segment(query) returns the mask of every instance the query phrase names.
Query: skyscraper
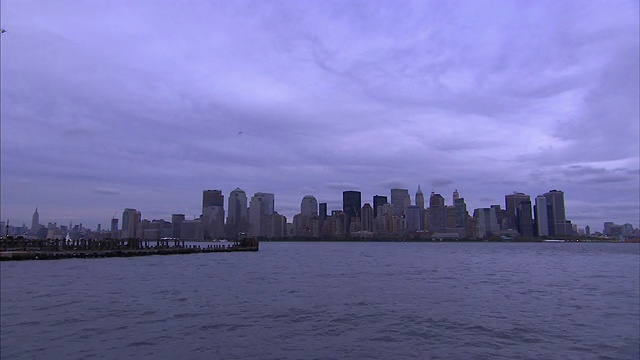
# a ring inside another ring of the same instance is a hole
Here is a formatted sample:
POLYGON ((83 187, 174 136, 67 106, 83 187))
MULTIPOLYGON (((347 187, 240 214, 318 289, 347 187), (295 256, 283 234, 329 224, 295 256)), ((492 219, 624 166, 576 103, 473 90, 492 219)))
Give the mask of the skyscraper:
POLYGON ((273 193, 267 193, 257 192, 251 199, 249 209, 249 234, 254 237, 263 236, 268 236, 273 233, 273 220, 275 197, 273 193))
POLYGON ((130 208, 126 208, 123 212, 122 219, 122 234, 121 239, 138 238, 137 229, 138 225, 141 219, 141 213, 135 209, 130 208))
POLYGON ((379 208, 383 205, 387 203, 388 201, 386 196, 374 195, 373 200, 374 218, 378 217, 379 213, 379 208))
POLYGON ((521 202, 531 201, 530 196, 523 193, 515 192, 512 194, 505 196, 505 204, 509 219, 509 227, 512 229, 518 229, 518 224, 517 213, 518 207, 521 202))
POLYGON ((221 190, 203 190, 202 215, 202 230, 204 239, 216 239, 224 236, 224 197, 221 190))
POLYGON ((245 191, 239 188, 236 188, 229 194, 227 216, 227 232, 228 236, 235 239, 238 235, 238 233, 246 233, 248 230, 248 213, 247 196, 245 191))
POLYGON ((411 205, 411 201, 408 189, 392 188, 391 191, 391 203, 393 206, 394 211, 394 215, 400 215, 404 213, 405 208, 411 205))
POLYGON ((32 216, 31 232, 32 234, 36 234, 38 232, 39 226, 39 215, 37 207, 36 207, 35 211, 32 216))
POLYGON ((533 235, 533 222, 531 206, 531 201, 522 201, 518 203, 517 212, 517 228, 519 233, 523 236, 532 237, 533 235))
POLYGON ((557 235, 569 235, 573 233, 571 222, 566 220, 564 198, 564 192, 556 190, 552 190, 542 196, 545 197, 550 210, 550 222, 549 220, 550 235, 554 236, 557 235))
POLYGON ((535 217, 536 231, 538 236, 549 236, 549 225, 548 218, 549 218, 547 202, 545 196, 540 195, 535 198, 535 217))
POLYGON ((347 219, 346 228, 347 233, 353 219, 361 217, 361 192, 357 191, 343 191, 343 211, 346 215, 346 221, 347 219))
POLYGON ((175 238, 180 238, 181 236, 182 229, 182 225, 185 220, 185 215, 183 214, 172 214, 171 222, 172 232, 172 237, 175 238))
POLYGON ((306 216, 317 216, 318 214, 318 205, 317 201, 315 197, 311 195, 307 195, 303 197, 301 204, 301 210, 300 214, 306 216))
POLYGON ((369 203, 365 203, 365 204, 362 208, 362 231, 368 231, 370 232, 374 230, 373 223, 373 218, 374 213, 373 209, 369 203))
POLYGON ((445 232, 446 224, 446 210, 444 198, 439 194, 432 192, 430 196, 430 200, 428 212, 429 231, 433 233, 440 232, 445 232))
POLYGON ((414 204, 422 209, 424 209, 425 206, 424 195, 421 189, 420 185, 418 185, 418 188, 416 194, 416 199, 415 197, 416 204, 414 204))

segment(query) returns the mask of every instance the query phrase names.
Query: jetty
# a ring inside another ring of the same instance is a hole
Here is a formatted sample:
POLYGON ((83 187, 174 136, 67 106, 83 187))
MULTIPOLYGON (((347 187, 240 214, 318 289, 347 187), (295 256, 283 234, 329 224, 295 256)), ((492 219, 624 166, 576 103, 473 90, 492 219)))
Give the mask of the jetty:
POLYGON ((28 239, 10 236, 0 239, 0 261, 31 260, 53 260, 58 259, 81 258, 127 257, 157 255, 188 254, 223 252, 259 251, 259 241, 255 238, 245 238, 229 243, 220 243, 212 242, 201 245, 190 245, 179 239, 146 240, 136 239, 78 239, 74 240, 56 239, 28 239))

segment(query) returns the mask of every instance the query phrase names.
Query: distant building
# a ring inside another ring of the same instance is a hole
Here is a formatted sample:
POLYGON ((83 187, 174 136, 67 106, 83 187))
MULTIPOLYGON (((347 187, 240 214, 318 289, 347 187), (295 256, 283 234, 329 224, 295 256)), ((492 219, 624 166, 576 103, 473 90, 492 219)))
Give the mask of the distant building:
POLYGON ((518 207, 521 202, 531 202, 530 196, 523 193, 515 192, 512 194, 505 196, 505 205, 509 220, 509 229, 518 229, 518 207))
POLYGON ((110 224, 110 237, 113 239, 119 239, 120 237, 118 226, 118 219, 116 218, 112 218, 110 224))
POLYGON ((388 202, 388 200, 386 196, 374 195, 373 200, 374 218, 378 217, 379 213, 379 209, 380 207, 388 202))
POLYGON ((39 215, 37 207, 36 207, 35 211, 32 216, 31 231, 31 232, 34 236, 37 232, 39 228, 39 215))
POLYGON ((536 235, 541 237, 545 236, 549 236, 549 211, 547 202, 545 197, 540 195, 535 198, 535 217, 536 231, 536 235))
POLYGON ((420 185, 418 185, 418 188, 416 194, 415 205, 423 209, 425 208, 425 204, 424 195, 421 189, 420 185))
POLYGON ((522 201, 518 204, 517 211, 517 230, 522 236, 531 237, 533 236, 533 225, 532 210, 531 201, 522 201))
POLYGON ((226 227, 227 231, 226 232, 229 237, 236 239, 239 233, 247 233, 249 229, 248 208, 248 202, 246 192, 239 188, 235 188, 229 195, 226 227))
POLYGON ((222 238, 225 236, 224 225, 224 196, 221 190, 203 190, 202 215, 202 224, 203 238, 207 240, 212 239, 222 238))
MULTIPOLYGON (((257 192, 251 199, 249 209, 249 235, 253 237, 264 236, 268 236, 273 233, 273 218, 275 202, 275 197, 273 193, 267 193, 257 192)), ((286 229, 286 221, 282 231, 284 233, 286 229)))
POLYGON ((406 230, 411 232, 422 231, 424 230, 424 217, 423 215, 424 209, 417 205, 416 205, 406 207, 405 222, 405 226, 406 230))
POLYGON ((185 215, 183 214, 172 214, 171 222, 172 232, 172 237, 175 238, 181 238, 182 226, 182 225, 185 220, 185 215))
POLYGON ((393 207, 394 215, 400 215, 404 214, 404 209, 411 205, 411 200, 408 189, 393 188, 391 191, 391 203, 393 207))
POLYGON ((564 192, 556 190, 552 190, 542 195, 545 197, 550 210, 549 222, 550 232, 550 236, 558 236, 571 235, 573 231, 571 222, 566 220, 564 198, 564 192))
POLYGON ((122 218, 122 231, 121 238, 125 239, 134 238, 138 238, 137 229, 139 224, 141 220, 141 213, 135 209, 130 208, 126 208, 123 213, 122 218))
POLYGON ((315 197, 311 195, 307 195, 303 197, 301 204, 301 210, 300 214, 311 217, 312 216, 317 216, 318 214, 318 203, 315 197))
POLYGON ((362 231, 366 231, 370 232, 374 231, 374 226, 373 222, 374 216, 374 211, 372 207, 369 203, 365 203, 365 204, 362 208, 361 215, 362 213, 362 219, 361 223, 362 231))
POLYGON ((343 212, 346 216, 346 231, 349 232, 351 222, 357 218, 359 222, 361 215, 361 192, 357 191, 343 191, 343 212))
POLYGON ((428 212, 429 216, 428 222, 429 226, 428 230, 432 233, 441 232, 439 233, 444 233, 446 228, 447 215, 447 211, 444 198, 442 195, 431 192, 428 212))
POLYGON ((495 213, 495 208, 480 208, 474 210, 473 218, 477 221, 477 232, 476 236, 479 238, 485 238, 493 236, 497 234, 499 230, 497 220, 495 213))

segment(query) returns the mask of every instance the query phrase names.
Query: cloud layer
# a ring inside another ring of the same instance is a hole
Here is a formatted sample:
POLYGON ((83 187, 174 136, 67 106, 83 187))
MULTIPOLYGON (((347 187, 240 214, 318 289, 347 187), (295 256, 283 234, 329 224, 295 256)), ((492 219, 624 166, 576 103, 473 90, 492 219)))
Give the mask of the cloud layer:
POLYGON ((568 219, 599 230, 605 220, 637 225, 640 218, 639 168, 640 69, 639 4, 633 1, 584 2, 576 1, 451 2, 325 1, 192 1, 29 2, 2 1, 2 49, 1 216, 27 222, 37 204, 43 221, 74 220, 94 227, 129 206, 139 209, 145 218, 170 218, 171 213, 199 214, 202 189, 221 189, 226 194, 240 186, 250 195, 259 191, 276 193, 276 209, 290 218, 297 212, 303 195, 312 194, 331 209, 341 208, 342 190, 361 190, 366 202, 375 194, 388 195, 391 187, 440 191, 450 204, 450 194, 457 188, 472 208, 504 203, 504 195, 517 190, 535 196, 554 188, 565 191, 568 219))

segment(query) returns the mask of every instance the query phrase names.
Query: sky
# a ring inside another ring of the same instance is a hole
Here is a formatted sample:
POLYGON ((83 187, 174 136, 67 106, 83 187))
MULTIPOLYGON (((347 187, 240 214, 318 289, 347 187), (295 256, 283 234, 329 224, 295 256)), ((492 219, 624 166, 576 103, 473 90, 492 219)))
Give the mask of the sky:
POLYGON ((565 191, 566 215, 575 224, 601 231, 605 221, 640 226, 640 12, 638 0, 574 1, 402 1, 230 1, 106 0, 84 1, 2 0, 1 7, 1 117, 0 217, 14 225, 29 224, 37 206, 41 223, 54 222, 106 227, 113 215, 121 219, 123 208, 137 208, 145 219, 170 219, 172 213, 184 213, 188 219, 200 215, 203 189, 222 189, 225 197, 238 186, 250 196, 257 192, 275 192, 275 209, 291 221, 307 193, 328 204, 329 210, 341 209, 343 190, 361 190, 364 205, 375 195, 389 195, 392 187, 408 188, 413 198, 419 184, 427 196, 432 190, 443 195, 450 206, 455 188, 466 201, 469 210, 504 203, 504 196, 515 191, 537 196, 553 189, 565 191))

